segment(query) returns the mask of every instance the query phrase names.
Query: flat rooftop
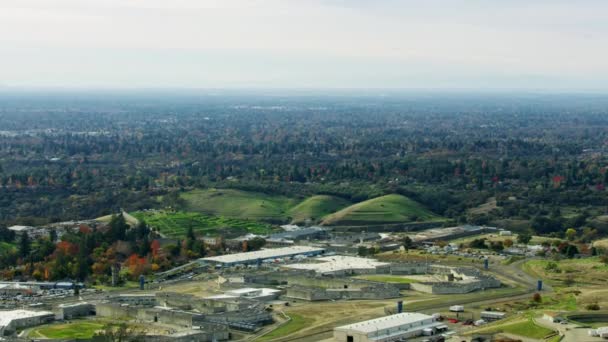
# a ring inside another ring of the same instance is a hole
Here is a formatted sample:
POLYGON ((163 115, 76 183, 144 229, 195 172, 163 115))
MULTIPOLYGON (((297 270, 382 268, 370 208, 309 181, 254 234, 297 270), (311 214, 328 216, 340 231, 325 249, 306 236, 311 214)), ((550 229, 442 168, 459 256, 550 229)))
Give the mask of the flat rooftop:
POLYGON ((357 257, 337 255, 329 256, 311 259, 309 263, 300 263, 285 265, 285 268, 305 270, 313 270, 320 274, 327 273, 358 269, 375 269, 380 266, 390 265, 389 263, 377 261, 373 259, 357 257))
POLYGON ((13 320, 43 316, 54 315, 54 313, 49 311, 34 311, 18 309, 16 310, 0 311, 0 328, 8 326, 13 320))
POLYGON ((200 259, 200 260, 217 263, 234 264, 252 262, 258 260, 263 260, 280 258, 293 256, 303 254, 321 253, 325 249, 306 246, 291 246, 289 247, 270 249, 264 249, 257 251, 210 257, 200 259))
POLYGON ((419 322, 425 320, 432 319, 433 317, 429 315, 418 313, 400 313, 375 319, 338 327, 334 330, 345 331, 354 331, 365 334, 372 332, 380 331, 393 328, 397 328, 403 325, 419 322))

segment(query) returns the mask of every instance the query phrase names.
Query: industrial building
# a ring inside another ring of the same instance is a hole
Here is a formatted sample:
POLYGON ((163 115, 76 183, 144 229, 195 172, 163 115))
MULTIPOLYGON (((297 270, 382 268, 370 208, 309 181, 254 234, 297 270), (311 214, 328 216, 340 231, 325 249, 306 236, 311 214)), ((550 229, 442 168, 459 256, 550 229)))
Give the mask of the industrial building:
POLYGON ((294 247, 289 247, 270 249, 264 249, 257 251, 232 254, 198 259, 202 262, 223 266, 247 265, 251 265, 265 262, 278 260, 287 258, 288 259, 298 256, 315 256, 323 254, 326 251, 322 248, 311 247, 305 246, 292 246, 294 247))
POLYGON ((282 292, 283 291, 269 288, 241 288, 227 291, 223 294, 207 297, 207 299, 217 299, 240 298, 245 298, 259 300, 264 301, 277 299, 282 292))
POLYGON ((290 269, 305 270, 313 270, 319 275, 342 275, 359 274, 382 273, 388 273, 390 265, 390 263, 380 262, 374 259, 338 255, 330 256, 317 258, 308 263, 287 264, 285 267, 290 269))
POLYGON ((52 322, 55 318, 55 313, 48 311, 32 311, 19 309, 19 310, 0 311, 0 336, 4 336, 11 335, 19 329, 40 325, 52 322))
POLYGON ((393 315, 352 324, 334 328, 334 339, 339 342, 384 342, 393 341, 425 335, 433 335, 439 332, 447 330, 448 327, 437 321, 434 316, 418 313, 399 313, 393 315))
POLYGON ((57 310, 57 319, 62 320, 72 319, 91 315, 95 315, 95 305, 85 302, 78 302, 76 303, 66 303, 58 305, 57 310))

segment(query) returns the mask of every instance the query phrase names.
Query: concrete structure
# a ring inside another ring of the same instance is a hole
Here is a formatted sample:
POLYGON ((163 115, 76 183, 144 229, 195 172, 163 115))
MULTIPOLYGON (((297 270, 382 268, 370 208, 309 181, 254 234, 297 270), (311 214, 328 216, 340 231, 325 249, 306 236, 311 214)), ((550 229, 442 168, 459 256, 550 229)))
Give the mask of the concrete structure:
POLYGON ((366 286, 351 288, 328 288, 309 286, 293 286, 287 289, 286 297, 296 299, 311 301, 342 300, 375 300, 397 298, 401 296, 399 288, 390 284, 378 283, 370 283, 366 286))
POLYGON ((250 265, 270 261, 274 261, 280 259, 290 259, 299 256, 316 256, 324 253, 325 249, 305 246, 292 246, 294 247, 289 247, 270 249, 265 249, 258 251, 239 253, 199 259, 202 262, 223 266, 246 265, 250 265))
POLYGON ((318 227, 309 227, 295 230, 287 231, 279 233, 272 234, 265 240, 284 240, 299 241, 309 239, 321 239, 327 237, 327 232, 324 228, 318 227))
POLYGON ((120 295, 110 298, 111 301, 123 304, 127 304, 133 306, 147 306, 149 307, 157 305, 156 294, 118 294, 120 295))
POLYGON ((92 304, 85 302, 77 302, 79 303, 61 304, 57 308, 58 313, 57 314, 57 319, 61 320, 72 319, 79 317, 83 317, 95 314, 95 308, 92 304))
POLYGON ((348 275, 359 274, 382 273, 388 273, 390 269, 390 263, 380 262, 374 259, 338 255, 333 256, 329 256, 312 259, 307 263, 300 263, 285 265, 285 268, 301 270, 313 270, 319 275, 348 275))
POLYGON ((34 294, 34 290, 29 286, 22 285, 17 283, 13 283, 15 284, 0 284, 0 295, 5 296, 11 297, 18 296, 28 296, 34 294))
POLYGON ((226 291, 224 294, 207 297, 207 299, 215 299, 238 298, 245 298, 263 301, 273 300, 278 298, 282 291, 274 289, 268 288, 242 288, 226 291))
POLYGON ((486 311, 482 311, 480 314, 480 318, 488 322, 502 319, 506 316, 506 314, 502 312, 486 311))
POLYGON ((565 320, 561 312, 544 312, 543 317, 543 319, 547 320, 553 323, 559 323, 564 320, 565 320))
POLYGON ((446 277, 444 281, 431 281, 414 283, 410 284, 410 288, 416 291, 435 294, 462 294, 489 288, 496 288, 501 286, 501 282, 497 279, 493 277, 485 275, 475 268, 459 267, 451 267, 436 265, 430 265, 428 271, 433 274, 446 277))
POLYGON ((433 316, 417 313, 402 313, 384 317, 334 328, 334 339, 339 342, 385 342, 402 340, 423 335, 432 335, 441 330, 448 330, 445 326, 436 320, 433 316))
POLYGON ((54 313, 47 311, 12 310, 8 311, 0 311, 0 336, 5 336, 13 334, 18 329, 30 327, 45 324, 54 321, 55 317, 54 313))
POLYGON ((599 337, 604 339, 608 339, 608 327, 600 327, 600 328, 588 330, 588 335, 594 337, 599 337))

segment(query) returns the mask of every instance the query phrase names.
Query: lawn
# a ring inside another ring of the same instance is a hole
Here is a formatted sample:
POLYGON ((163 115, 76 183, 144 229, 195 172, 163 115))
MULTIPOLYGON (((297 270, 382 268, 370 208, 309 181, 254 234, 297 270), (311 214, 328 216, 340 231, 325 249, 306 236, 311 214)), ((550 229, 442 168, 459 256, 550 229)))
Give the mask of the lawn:
POLYGON ((382 282, 389 283, 393 283, 408 284, 412 283, 417 282, 417 280, 411 279, 404 277, 397 276, 381 275, 361 275, 363 276, 358 276, 354 278, 361 279, 372 281, 382 282))
POLYGON ((29 337, 44 337, 54 339, 91 339, 96 331, 103 329, 104 324, 92 322, 79 322, 75 323, 46 325, 33 330, 29 337))
POLYGON ((547 328, 539 326, 534 323, 532 319, 526 319, 526 320, 513 323, 508 323, 503 325, 493 326, 486 329, 481 329, 474 332, 479 333, 497 333, 502 332, 533 339, 541 339, 550 334, 554 332, 547 328))
POLYGON ((441 217, 433 213, 418 203, 404 196, 395 194, 391 194, 375 198, 349 206, 333 214, 329 215, 323 220, 323 224, 330 225, 355 225, 378 224, 397 223, 421 221, 436 221, 443 220, 441 217))
POLYGON ((305 327, 310 325, 314 320, 310 318, 307 318, 297 314, 292 313, 288 315, 290 316, 291 320, 276 329, 265 335, 264 335, 255 341, 269 341, 273 339, 278 338, 289 335, 298 331, 305 327))
POLYGON ((339 197, 324 195, 317 195, 308 198, 288 210, 288 214, 294 224, 306 222, 308 220, 313 221, 317 221, 328 215, 344 208, 352 204, 348 201, 339 197))
POLYGON ((211 216, 193 212, 153 211, 155 212, 135 212, 132 216, 145 220, 148 225, 159 230, 163 234, 169 237, 178 238, 185 237, 189 228, 192 227, 194 231, 200 235, 216 235, 223 231, 228 236, 246 234, 244 233, 267 234, 273 230, 269 224, 246 220, 216 216, 211 216))
POLYGON ((274 221, 286 221, 288 218, 288 210, 297 204, 297 200, 283 196, 264 194, 265 193, 250 192, 231 189, 207 189, 203 190, 199 189, 183 193, 182 198, 186 201, 186 211, 198 212, 209 215, 243 219, 249 220, 274 221))

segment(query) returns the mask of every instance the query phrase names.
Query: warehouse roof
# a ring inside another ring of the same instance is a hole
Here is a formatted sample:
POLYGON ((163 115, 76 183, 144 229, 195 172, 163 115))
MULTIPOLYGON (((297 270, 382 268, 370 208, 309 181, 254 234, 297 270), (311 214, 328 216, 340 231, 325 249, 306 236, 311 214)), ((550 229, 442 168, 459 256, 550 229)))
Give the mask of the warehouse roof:
POLYGON ((392 328, 396 328, 406 324, 418 322, 423 320, 432 319, 433 317, 429 315, 418 313, 401 313, 365 321, 335 328, 337 330, 342 330, 355 331, 361 333, 367 333, 384 330, 392 328))
POLYGON ((42 316, 55 315, 49 311, 34 311, 18 309, 16 310, 0 311, 0 329, 9 325, 13 321, 19 319, 29 318, 42 316))
POLYGON ((390 263, 380 262, 374 259, 337 255, 329 256, 313 259, 317 262, 301 263, 286 265, 289 268, 296 269, 313 270, 320 274, 350 270, 375 269, 380 266, 386 266, 390 263))
POLYGON ((324 251, 325 249, 305 246, 293 246, 289 247, 270 249, 264 249, 257 251, 225 255, 212 257, 203 258, 200 260, 221 263, 225 263, 234 264, 255 261, 259 259, 262 260, 277 258, 287 257, 301 254, 312 253, 319 253, 324 251))

